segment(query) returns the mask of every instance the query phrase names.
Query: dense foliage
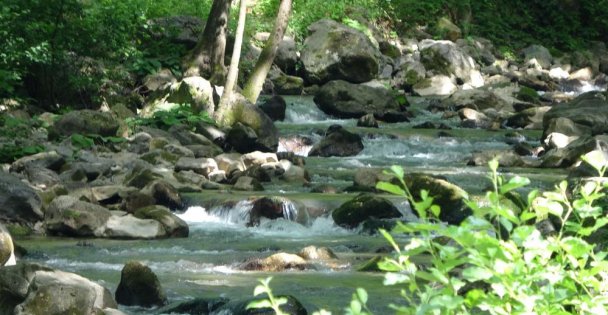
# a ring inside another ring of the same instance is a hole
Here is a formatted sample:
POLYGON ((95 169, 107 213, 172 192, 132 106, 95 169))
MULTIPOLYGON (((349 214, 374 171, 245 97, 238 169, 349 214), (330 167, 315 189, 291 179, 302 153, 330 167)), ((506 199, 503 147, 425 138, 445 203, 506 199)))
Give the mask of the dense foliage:
MULTIPOLYGON (((94 107, 108 100, 109 95, 120 94, 120 88, 134 87, 143 76, 165 67, 180 75, 180 61, 189 47, 157 39, 151 40, 152 26, 148 21, 155 18, 180 15, 190 15, 205 19, 213 1, 141 0, 5 0, 0 10, 0 89, 0 99, 9 98, 31 101, 48 110, 60 107, 94 107)), ((497 47, 506 47, 513 51, 532 43, 539 43, 556 50, 569 51, 589 48, 593 40, 608 41, 608 0, 534 0, 530 1, 484 0, 480 1, 434 0, 423 1, 411 0, 295 0, 288 30, 300 44, 307 34, 307 26, 323 17, 350 23, 369 22, 376 25, 386 36, 409 35, 416 27, 425 27, 432 36, 441 37, 433 30, 440 17, 447 17, 461 28, 464 36, 477 35, 491 39, 497 47)), ((246 34, 271 30, 280 0, 252 0, 246 34)), ((229 22, 233 29, 237 20, 233 18, 229 22)))

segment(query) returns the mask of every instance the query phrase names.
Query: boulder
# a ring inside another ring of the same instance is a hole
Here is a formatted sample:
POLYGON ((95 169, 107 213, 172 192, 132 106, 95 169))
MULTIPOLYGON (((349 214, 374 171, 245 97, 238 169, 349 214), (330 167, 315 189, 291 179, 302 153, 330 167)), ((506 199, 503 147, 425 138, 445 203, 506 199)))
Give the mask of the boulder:
POLYGON ((162 226, 164 230, 167 237, 179 238, 188 237, 189 233, 189 228, 188 224, 181 219, 166 208, 162 206, 153 205, 151 206, 143 207, 136 210, 134 214, 135 217, 141 219, 151 219, 159 222, 162 226))
POLYGON ((534 59, 541 67, 545 69, 549 69, 553 61, 553 58, 551 54, 548 49, 543 46, 539 45, 532 45, 525 48, 522 52, 525 62, 528 63, 534 59))
POLYGON ((360 127, 375 128, 379 128, 379 125, 377 121, 374 117, 373 114, 367 114, 365 115, 360 117, 357 122, 357 126, 360 127))
POLYGON ((57 151, 53 150, 54 151, 42 152, 33 155, 29 155, 21 158, 12 163, 10 168, 11 172, 23 172, 27 167, 31 166, 35 166, 49 169, 55 171, 59 171, 66 161, 64 156, 59 154, 57 151))
POLYGON ((424 174, 413 173, 404 175, 404 180, 410 191, 416 200, 419 200, 421 191, 426 190, 429 196, 434 198, 433 203, 437 205, 441 208, 439 219, 450 224, 459 224, 472 213, 464 201, 467 195, 463 189, 454 184, 449 182, 445 179, 424 174))
POLYGON ((447 18, 442 16, 437 22, 435 28, 435 32, 441 36, 445 39, 455 42, 462 37, 462 32, 459 27, 447 18))
POLYGON ((306 169, 303 167, 295 164, 289 160, 284 159, 279 162, 284 173, 280 175, 280 179, 284 180, 288 182, 298 182, 304 184, 308 184, 310 181, 310 176, 306 169))
POLYGON ((210 158, 193 158, 181 157, 177 162, 175 166, 175 172, 184 171, 192 171, 202 175, 208 177, 210 173, 219 169, 217 164, 215 160, 210 158))
POLYGON ((319 142, 313 146, 309 153, 309 156, 320 156, 324 157, 335 156, 352 156, 356 155, 364 149, 361 137, 358 135, 350 132, 338 125, 331 125, 328 129, 324 138, 319 142))
POLYGON ((162 180, 159 180, 152 183, 150 188, 152 197, 153 197, 157 205, 161 205, 174 210, 178 210, 182 209, 183 205, 182 199, 180 194, 178 190, 172 185, 166 181, 162 180))
POLYGON ((13 221, 25 223, 33 223, 42 219, 44 215, 41 209, 42 202, 38 194, 31 187, 24 183, 18 178, 8 173, 0 171, 0 220, 13 221))
POLYGON ((166 295, 157 277, 148 266, 136 261, 131 261, 126 263, 121 272, 121 278, 115 293, 116 301, 120 304, 130 306, 140 306, 145 307, 162 306, 166 304, 167 300, 166 295))
POLYGON ((521 157, 516 152, 509 150, 499 151, 501 150, 490 150, 492 151, 475 152, 467 164, 471 166, 482 166, 487 167, 490 161, 496 159, 498 160, 500 166, 507 167, 518 167, 525 166, 525 164, 521 157))
MULTIPOLYGON (((289 73, 293 73, 295 69, 298 58, 295 39, 293 37, 285 35, 280 43, 279 43, 273 63, 280 68, 282 72, 289 73)), ((259 32, 254 35, 254 40, 261 42, 266 42, 270 36, 270 33, 266 32, 259 32)))
POLYGON ((101 206, 79 200, 71 196, 59 196, 52 201, 45 213, 45 225, 48 233, 70 236, 90 236, 101 237, 105 234, 106 225, 111 216, 111 212, 105 208, 101 206))
POLYGON ((0 267, 13 265, 17 263, 16 262, 14 252, 14 247, 11 235, 1 222, 0 224, 0 267))
POLYGON ((360 31, 329 19, 324 19, 314 23, 308 27, 309 35, 305 40, 301 54, 304 76, 309 83, 320 84, 333 80, 345 80, 355 83, 359 83, 369 81, 377 75, 379 70, 379 61, 380 52, 366 35, 360 31))
POLYGON ((239 269, 246 270, 268 272, 278 272, 288 270, 304 270, 310 268, 310 264, 300 256, 294 254, 282 253, 278 253, 262 259, 252 259, 241 264, 239 269))
POLYGON ((171 85, 177 82, 177 80, 173 74, 170 69, 160 69, 159 71, 145 76, 143 79, 143 85, 146 90, 151 92, 162 91, 169 89, 171 85))
POLYGON ((237 179, 237 180, 233 187, 234 190, 243 191, 262 191, 265 189, 264 188, 260 182, 256 179, 248 176, 242 176, 237 179))
POLYGON ((28 289, 32 280, 35 276, 35 272, 40 270, 51 271, 52 269, 41 265, 30 263, 26 263, 21 261, 17 264, 12 266, 0 267, 0 314, 14 314, 15 307, 23 302, 28 295, 28 289))
POLYGON ((450 95, 456 91, 457 87, 448 76, 442 75, 436 75, 422 80, 415 84, 412 88, 415 95, 422 96, 445 96, 450 95))
POLYGON ((495 54, 497 51, 494 47, 492 42, 487 39, 479 37, 469 37, 469 36, 465 39, 460 39, 456 41, 457 45, 459 46, 479 64, 483 66, 491 66, 495 64, 496 60, 495 54))
POLYGON ((371 218, 395 218, 403 216, 396 207, 389 201, 387 199, 369 194, 362 194, 346 202, 332 212, 332 218, 337 225, 348 228, 354 228, 365 221, 371 218))
POLYGON ((462 108, 469 108, 481 111, 488 109, 494 109, 497 111, 505 111, 510 112, 514 111, 512 104, 503 99, 491 90, 481 89, 473 89, 469 90, 458 90, 449 97, 441 101, 440 106, 446 109, 458 110, 462 108))
POLYGON ((229 112, 236 124, 232 126, 234 130, 240 122, 241 125, 251 129, 256 137, 247 132, 247 137, 236 137, 231 134, 233 130, 228 133, 226 141, 232 145, 239 153, 245 153, 257 150, 268 152, 276 152, 278 145, 278 131, 272 120, 257 106, 252 104, 240 94, 234 94, 234 100, 230 105, 229 112))
POLYGON ((183 302, 176 302, 168 305, 157 310, 157 314, 179 314, 202 315, 211 314, 220 307, 226 304, 229 300, 226 298, 197 298, 183 302))
POLYGON ((565 147, 550 149, 542 156, 542 161, 540 167, 546 168, 569 167, 580 161, 580 157, 592 151, 596 150, 604 152, 608 152, 608 136, 604 135, 599 135, 594 137, 590 136, 582 136, 569 143, 565 147))
POLYGON ((274 121, 282 121, 285 119, 286 103, 283 97, 279 95, 276 95, 266 100, 261 104, 260 103, 260 108, 274 121))
POLYGON ((167 40, 175 43, 182 44, 189 48, 193 48, 197 44, 205 26, 204 21, 195 16, 170 16, 168 17, 162 17, 148 20, 146 23, 147 29, 155 40, 167 40))
POLYGON ((116 303, 107 289, 87 279, 75 274, 56 270, 45 270, 42 267, 41 270, 34 271, 29 285, 27 295, 23 301, 15 307, 14 314, 24 315, 35 314, 61 315, 64 314, 96 314, 106 308, 117 308, 116 303))
POLYGON ((273 220, 282 218, 286 220, 301 222, 303 219, 298 217, 302 216, 300 213, 293 203, 293 202, 283 197, 262 197, 252 201, 252 207, 249 214, 249 220, 247 224, 249 226, 255 226, 259 225, 262 218, 265 218, 273 220))
POLYGON ((354 175, 353 186, 348 189, 354 191, 358 191, 371 192, 376 191, 376 186, 377 182, 382 181, 390 181, 393 177, 384 173, 382 169, 374 168, 357 168, 354 175))
POLYGON ((215 105, 213 95, 214 91, 213 87, 209 81, 199 76, 190 76, 172 84, 168 92, 162 91, 153 95, 141 111, 140 115, 144 117, 151 117, 156 111, 168 111, 178 107, 180 104, 189 104, 195 112, 206 112, 210 114, 214 113, 215 109, 215 105))
MULTIPOLYGON (((323 85, 314 98, 316 105, 325 113, 341 118, 358 118, 370 113, 377 117, 383 116, 388 112, 394 112, 399 113, 405 111, 391 91, 384 88, 380 88, 350 83, 342 80, 336 80, 323 85)), ((404 120, 408 120, 406 116, 404 120)))
MULTIPOLYGON (((240 299, 226 303, 219 307, 216 311, 213 311, 209 314, 218 314, 253 315, 273 315, 277 313, 270 308, 248 309, 247 306, 251 303, 262 299, 264 298, 252 298, 240 299)), ((284 314, 297 315, 305 315, 309 314, 303 304, 294 297, 290 295, 279 295, 274 298, 282 298, 286 299, 286 303, 281 305, 279 308, 283 311, 284 314)))
POLYGON ((410 55, 407 55, 400 58, 396 67, 396 72, 393 76, 392 82, 395 87, 404 89, 407 92, 411 92, 413 86, 424 79, 426 76, 426 70, 423 65, 419 60, 414 58, 410 55))
POLYGON ((298 257, 299 256, 308 261, 327 260, 336 259, 338 258, 334 252, 330 249, 326 247, 317 247, 312 245, 304 248, 298 253, 298 257))
POLYGON ((174 139, 178 140, 180 144, 184 146, 195 145, 215 146, 215 144, 209 139, 203 135, 192 131, 190 126, 182 124, 176 124, 169 128, 168 132, 174 139))
POLYGON ((456 82, 463 84, 467 84, 472 87, 480 87, 484 85, 484 81, 475 62, 471 56, 467 55, 465 51, 452 42, 448 41, 423 40, 419 43, 420 55, 420 59, 426 70, 436 75, 444 75, 449 77, 456 82))
POLYGON ((553 106, 550 110, 545 113, 543 120, 543 133, 542 142, 552 132, 558 132, 568 136, 593 135, 608 133, 608 102, 607 98, 608 94, 605 92, 588 92, 581 95, 569 102, 561 103, 553 106), (570 122, 564 119, 570 120, 570 122))
POLYGON ((274 93, 281 95, 301 95, 304 89, 304 80, 300 77, 288 75, 282 73, 277 76, 272 77, 271 80, 273 84, 274 88, 274 93))
POLYGON ((150 219, 140 219, 130 214, 118 213, 110 216, 103 231, 102 237, 121 239, 151 239, 167 237, 170 231, 166 231, 160 221, 150 219))
POLYGON ((110 113, 91 110, 75 110, 64 115, 49 129, 49 136, 56 137, 63 137, 70 136, 74 134, 88 135, 91 134, 103 136, 117 136, 120 125, 117 119, 110 113))
POLYGON ((493 120, 487 116, 483 113, 470 108, 463 108, 458 111, 458 114, 462 121, 460 126, 467 128, 475 128, 488 129, 493 126, 493 120))

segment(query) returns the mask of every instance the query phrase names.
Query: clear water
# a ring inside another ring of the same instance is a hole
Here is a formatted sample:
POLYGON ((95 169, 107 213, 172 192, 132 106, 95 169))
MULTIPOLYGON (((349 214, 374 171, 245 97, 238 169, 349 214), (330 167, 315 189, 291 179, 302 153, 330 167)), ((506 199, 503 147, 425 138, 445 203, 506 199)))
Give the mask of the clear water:
MULTIPOLYGON (((174 302, 199 297, 217 297, 242 298, 251 296, 258 279, 273 276, 272 287, 278 294, 293 294, 305 304, 309 311, 325 308, 339 314, 348 303, 356 287, 365 287, 370 295, 370 307, 378 314, 392 313, 386 305, 400 301, 398 288, 382 286, 382 276, 378 274, 355 272, 356 267, 374 255, 377 250, 387 246, 386 240, 378 236, 361 235, 358 231, 347 230, 336 226, 328 215, 333 210, 355 194, 326 195, 311 193, 309 186, 275 182, 265 185, 266 191, 262 193, 227 193, 212 191, 186 196, 192 206, 182 216, 190 225, 190 238, 146 241, 87 240, 85 246, 76 246, 82 239, 50 238, 37 238, 20 240, 20 244, 32 253, 27 259, 77 273, 96 281, 114 291, 118 283, 122 267, 128 260, 138 260, 148 265, 158 275, 170 301, 174 302), (294 253, 309 245, 330 247, 340 258, 334 262, 316 264, 314 270, 273 273, 240 271, 238 265, 253 257, 265 257, 280 251, 294 253), (281 195, 291 201, 283 210, 290 220, 262 221, 259 227, 246 227, 251 196, 281 195)), ((426 121, 439 121, 455 127, 458 121, 451 120, 441 121, 440 115, 423 112, 423 100, 414 100, 413 110, 418 114, 412 122, 395 124, 382 124, 380 129, 358 128, 355 120, 340 120, 329 117, 318 110, 310 97, 287 97, 287 120, 277 123, 283 139, 299 135, 318 141, 325 130, 332 124, 339 124, 350 130, 364 135, 364 149, 358 156, 339 158, 307 157, 305 166, 311 174, 313 186, 323 184, 344 188, 352 184, 352 176, 358 168, 378 167, 383 168, 395 164, 404 166, 406 170, 442 175, 471 191, 482 191, 486 185, 486 169, 482 167, 466 167, 466 160, 474 151, 509 148, 504 140, 506 131, 491 131, 458 129, 448 130, 453 137, 439 138, 436 130, 411 129, 413 125, 426 121)), ((502 169, 506 175, 518 174, 530 177, 535 186, 549 186, 565 174, 560 170, 502 169)), ((538 141, 540 131, 521 131, 531 142, 538 141)), ((124 311, 134 314, 149 314, 154 310, 130 308, 124 311)), ((402 213, 409 215, 408 206, 393 196, 402 213)))

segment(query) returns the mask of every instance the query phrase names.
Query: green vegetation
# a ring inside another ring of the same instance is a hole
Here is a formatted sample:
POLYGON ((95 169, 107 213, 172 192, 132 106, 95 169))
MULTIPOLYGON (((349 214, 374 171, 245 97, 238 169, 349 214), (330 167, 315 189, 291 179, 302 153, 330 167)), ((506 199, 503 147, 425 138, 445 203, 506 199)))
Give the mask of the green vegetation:
MULTIPOLYGON (((598 172, 599 176, 583 180, 572 190, 564 180, 554 190, 541 193, 536 190, 529 192, 521 209, 508 199, 521 198, 519 191, 530 183, 528 179, 516 176, 507 180, 498 174, 498 161, 490 162, 492 188, 481 202, 467 201, 474 214, 459 225, 447 225, 439 221, 440 209, 426 191, 420 192, 421 200, 415 200, 404 180, 404 170, 394 165, 388 173, 396 179, 391 182, 379 182, 377 188, 406 198, 420 218, 419 222, 399 223, 390 233, 414 236, 401 247, 387 231, 381 230, 395 252, 377 265, 385 272, 384 285, 401 285, 404 303, 390 306, 399 314, 605 314, 608 307, 608 264, 605 259, 608 254, 603 243, 593 242, 605 231, 608 220, 606 213, 598 204, 605 203, 608 181, 603 177, 608 169, 608 163, 601 152, 593 151, 582 158, 598 172), (553 224, 556 230, 540 230, 541 224, 553 224), (415 263, 412 257, 424 257, 424 263, 415 263)), ((367 305, 367 295, 363 289, 356 289, 346 314, 372 314, 367 305)), ((255 291, 255 295, 265 293, 272 297, 267 278, 255 291)), ((265 307, 279 306, 281 301, 270 300, 256 303, 265 307)), ((314 314, 330 314, 323 310, 314 314)))
MULTIPOLYGON (((19 139, 28 138, 32 129, 44 126, 43 122, 37 119, 24 120, 7 115, 2 115, 0 118, 0 137, 3 137, 7 139, 19 139)), ((20 158, 25 156, 43 152, 45 148, 39 144, 31 143, 5 143, 0 148, 0 163, 11 163, 20 158)))
POLYGON ((151 126, 157 128, 166 130, 175 125, 180 124, 190 124, 190 125, 202 122, 214 125, 215 123, 213 119, 209 117, 208 112, 203 112, 195 113, 189 104, 181 104, 167 111, 163 110, 155 112, 152 117, 148 118, 140 117, 128 118, 127 123, 132 131, 138 126, 151 126))

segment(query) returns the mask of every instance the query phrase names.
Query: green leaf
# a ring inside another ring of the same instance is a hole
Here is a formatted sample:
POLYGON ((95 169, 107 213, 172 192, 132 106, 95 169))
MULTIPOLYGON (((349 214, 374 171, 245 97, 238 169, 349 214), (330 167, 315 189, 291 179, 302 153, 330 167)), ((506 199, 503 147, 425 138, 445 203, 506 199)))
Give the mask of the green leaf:
POLYGON ((267 289, 266 287, 262 285, 259 285, 255 287, 253 295, 256 296, 267 293, 267 289))
POLYGON ((500 194, 505 194, 513 190, 526 186, 530 184, 530 180, 527 178, 518 176, 514 176, 516 177, 511 178, 508 183, 501 186, 499 190, 500 194))
POLYGON ((401 166, 397 166, 393 165, 390 169, 392 172, 396 177, 401 179, 404 178, 404 171, 402 167, 401 166))
POLYGON ((485 268, 478 267, 474 266, 466 268, 462 271, 463 278, 471 282, 490 279, 493 275, 493 273, 485 268))
POLYGON ((581 159, 593 167, 598 173, 598 175, 603 176, 603 173, 605 169, 608 164, 608 161, 606 156, 604 152, 600 150, 594 150, 582 156, 581 159))
POLYGON ((384 191, 392 194, 401 196, 405 196, 405 191, 400 187, 396 185, 386 182, 378 182, 376 185, 376 189, 384 191))
POLYGON ((368 299, 368 295, 365 289, 361 288, 357 288, 356 293, 359 300, 360 301, 364 304, 367 303, 368 299))
POLYGON ((251 301, 246 307, 246 309, 268 308, 270 308, 273 306, 269 300, 263 299, 265 300, 259 300, 251 301))
POLYGON ((71 143, 76 147, 82 149, 86 149, 91 148, 94 144, 94 140, 90 138, 80 134, 73 134, 71 137, 71 143))

